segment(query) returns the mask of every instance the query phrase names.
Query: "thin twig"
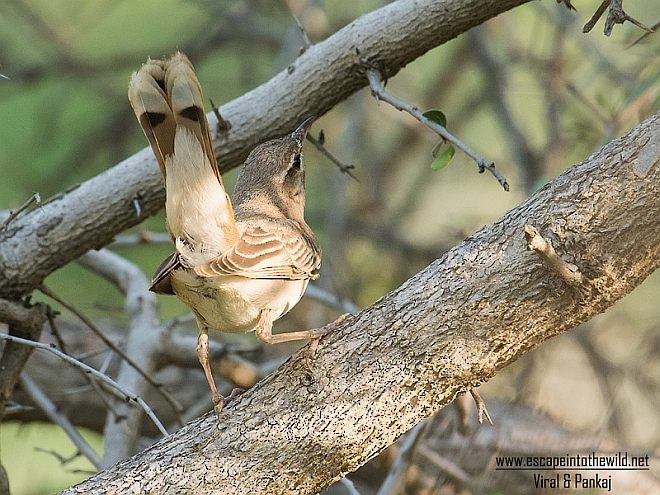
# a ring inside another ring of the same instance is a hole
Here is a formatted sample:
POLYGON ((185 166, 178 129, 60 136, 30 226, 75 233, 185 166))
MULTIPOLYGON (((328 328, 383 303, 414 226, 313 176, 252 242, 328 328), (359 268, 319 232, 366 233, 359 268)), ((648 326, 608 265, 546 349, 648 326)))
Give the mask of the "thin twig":
POLYGON ((609 37, 615 24, 622 24, 626 21, 630 22, 648 33, 652 33, 652 30, 637 20, 626 13, 623 9, 623 0, 611 0, 609 12, 605 23, 604 34, 609 37))
MULTIPOLYGON (((60 350, 66 354, 70 354, 62 337, 56 322, 55 319, 56 313, 52 308, 48 307, 46 310, 46 315, 51 331, 57 342, 60 350)), ((98 395, 101 400, 108 409, 113 410, 112 406, 110 402, 106 397, 106 394, 103 388, 88 374, 80 371, 81 374, 98 395)), ((83 359, 80 355, 79 359, 83 359)))
POLYGON ((54 450, 38 447, 34 447, 34 451, 47 454, 53 456, 60 464, 65 465, 71 462, 77 458, 81 455, 81 451, 76 451, 75 453, 68 457, 63 456, 54 450))
POLYGON ((122 395, 125 400, 132 401, 140 405, 147 415, 153 422, 165 437, 169 434, 153 411, 141 397, 132 394, 126 391, 110 377, 101 373, 95 369, 60 351, 54 347, 42 343, 29 340, 3 333, 0 333, 0 339, 24 345, 49 352, 57 356, 72 365, 82 369, 87 373, 91 374, 117 391, 122 395))
POLYGON ((559 3, 563 3, 568 9, 570 12, 570 10, 577 11, 577 10, 572 4, 572 0, 556 0, 558 4, 559 3))
POLYGON ((57 312, 50 307, 46 307, 46 317, 52 334, 57 342, 59 349, 63 352, 67 353, 66 345, 56 324, 55 319, 57 312))
POLYGON ((528 248, 536 252, 544 263, 548 267, 559 275, 565 282, 571 286, 580 286, 583 282, 583 277, 577 266, 562 259, 556 252, 550 242, 540 235, 536 228, 528 224, 524 226, 525 235, 528 243, 528 248))
POLYGON ((28 406, 12 402, 7 402, 5 406, 5 412, 4 410, 5 415, 2 419, 11 419, 10 416, 15 415, 20 415, 34 411, 36 408, 32 406, 28 406))
POLYGON ((418 449, 419 454, 424 457, 449 476, 454 479, 466 484, 474 493, 481 493, 486 487, 476 482, 475 477, 469 474, 456 464, 443 457, 433 450, 425 445, 421 445, 418 449))
POLYGON ((44 285, 39 286, 40 291, 63 306, 70 311, 76 316, 111 349, 138 372, 149 384, 157 390, 171 406, 173 410, 178 412, 178 402, 167 391, 163 389, 162 384, 156 381, 147 373, 132 359, 128 355, 109 339, 105 336, 102 330, 92 321, 76 308, 62 299, 44 285))
POLYGON ((296 23, 297 26, 302 36, 304 44, 300 51, 301 56, 312 44, 303 25, 296 15, 292 11, 291 14, 296 23))
POLYGON ((218 106, 214 103, 212 99, 208 98, 211 104, 212 110, 217 120, 216 127, 218 134, 224 134, 228 132, 231 128, 230 122, 223 118, 221 114, 218 106))
POLYGON ((646 32, 628 45, 627 44, 626 48, 630 48, 638 44, 639 43, 651 34, 655 33, 660 27, 660 22, 656 22, 651 28, 652 32, 646 32))
POLYGON ((399 493, 403 493, 403 485, 405 482, 405 474, 412 460, 414 454, 419 443, 426 433, 427 427, 432 422, 428 421, 422 421, 412 429, 408 433, 386 478, 378 490, 377 495, 394 495, 399 493))
POLYGON ((401 111, 405 111, 438 134, 444 139, 452 143, 475 161, 481 174, 487 170, 496 178, 505 191, 509 191, 509 185, 507 181, 504 177, 497 169, 494 162, 486 159, 450 133, 442 126, 436 122, 424 116, 420 109, 394 96, 385 90, 383 86, 381 73, 376 68, 367 68, 367 75, 370 85, 372 93, 377 100, 382 100, 390 104, 394 107, 401 111))
POLYGON ((144 244, 170 244, 172 241, 168 233, 164 232, 140 231, 140 232, 129 234, 125 234, 116 236, 111 244, 112 246, 144 244))
POLYGON ((493 425, 493 422, 489 413, 486 407, 485 403, 475 388, 470 389, 470 393, 473 398, 477 408, 478 422, 483 425, 484 416, 491 425, 493 425))
POLYGON ((9 211, 9 215, 0 225, 0 231, 2 231, 14 220, 24 211, 28 209, 33 203, 40 205, 41 203, 41 198, 39 193, 35 193, 17 209, 9 211))
POLYGON ((305 295, 322 303, 339 309, 342 311, 353 314, 357 314, 361 309, 353 302, 323 289, 315 284, 309 284, 305 292, 305 295))
POLYGON ((102 461, 96 452, 82 436, 68 418, 59 411, 57 407, 50 399, 30 377, 24 370, 20 377, 21 386, 34 403, 42 410, 51 421, 59 426, 66 434, 77 448, 79 452, 87 458, 93 466, 100 470, 102 461))
POLYGON ((341 484, 345 487, 347 492, 351 495, 360 495, 360 493, 356 488, 352 481, 347 477, 345 477, 340 480, 341 484))
POLYGON ((307 134, 307 140, 309 141, 327 158, 334 164, 338 167, 341 172, 348 175, 352 178, 359 183, 359 179, 350 171, 356 167, 351 164, 346 165, 329 152, 321 141, 315 138, 311 134, 307 134))
POLYGON ((175 328, 184 325, 195 322, 196 320, 194 315, 191 311, 180 316, 173 318, 168 322, 164 324, 166 333, 169 332, 175 328))
POLYGON ((601 109, 595 104, 581 91, 571 82, 567 82, 565 87, 577 100, 590 110, 589 114, 595 117, 599 125, 606 127, 610 125, 612 119, 603 113, 601 109))
POLYGON ((592 16, 589 20, 583 27, 583 33, 587 33, 591 31, 605 11, 610 4, 612 0, 604 0, 600 5, 592 16))

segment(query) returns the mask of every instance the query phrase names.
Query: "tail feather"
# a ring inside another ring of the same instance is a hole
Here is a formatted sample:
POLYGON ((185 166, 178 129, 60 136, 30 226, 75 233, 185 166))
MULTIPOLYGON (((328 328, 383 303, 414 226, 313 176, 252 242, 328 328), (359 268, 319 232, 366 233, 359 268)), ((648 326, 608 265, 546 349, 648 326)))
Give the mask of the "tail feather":
POLYGON ((148 60, 139 71, 133 74, 129 84, 129 100, 158 161, 163 178, 166 178, 165 162, 168 156, 174 154, 174 144, 177 126, 182 126, 191 130, 201 145, 204 152, 219 183, 224 186, 213 148, 207 119, 203 109, 204 105, 202 90, 191 63, 184 53, 178 52, 168 60, 148 60))
POLYGON ((191 63, 183 53, 177 52, 168 62, 165 78, 165 82, 175 120, 177 125, 186 127, 194 133, 201 144, 204 151, 218 180, 222 183, 221 175, 219 170, 210 136, 208 122, 204 110, 204 102, 202 90, 191 63))
POLYGON ((153 60, 149 59, 138 72, 133 74, 130 81, 128 94, 130 103, 143 130, 150 143, 157 160, 164 179, 166 175, 165 164, 165 158, 174 152, 174 143, 176 124, 165 88, 164 81, 166 72, 165 68, 166 62, 159 60, 153 60))
POLYGON ((202 90, 191 63, 183 53, 178 52, 167 60, 148 60, 131 78, 128 91, 129 100, 157 159, 166 187, 166 208, 168 229, 174 241, 181 238, 188 246, 202 252, 221 252, 233 243, 238 235, 230 199, 226 192, 215 156, 203 104, 202 90))

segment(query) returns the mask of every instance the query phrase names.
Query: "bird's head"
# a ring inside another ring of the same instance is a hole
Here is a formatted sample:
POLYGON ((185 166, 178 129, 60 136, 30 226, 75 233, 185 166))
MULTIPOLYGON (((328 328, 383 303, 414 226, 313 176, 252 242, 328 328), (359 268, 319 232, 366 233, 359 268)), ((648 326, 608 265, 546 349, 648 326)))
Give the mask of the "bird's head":
POLYGON ((241 170, 235 187, 234 198, 236 205, 249 201, 254 204, 256 199, 261 203, 268 202, 283 212, 288 217, 296 219, 302 218, 305 201, 305 176, 302 149, 307 133, 313 122, 313 118, 308 118, 303 122, 291 133, 283 137, 264 142, 258 146, 250 153, 241 170))

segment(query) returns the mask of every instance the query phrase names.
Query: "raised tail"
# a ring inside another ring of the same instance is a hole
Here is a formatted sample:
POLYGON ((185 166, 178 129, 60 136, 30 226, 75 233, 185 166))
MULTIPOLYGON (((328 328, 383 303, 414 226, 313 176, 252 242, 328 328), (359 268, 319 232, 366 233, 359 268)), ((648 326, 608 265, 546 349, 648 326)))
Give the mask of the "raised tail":
POLYGON ((208 122, 204 110, 204 102, 200 85, 191 62, 183 53, 177 52, 168 60, 148 60, 131 78, 128 91, 129 100, 156 157, 166 185, 167 197, 166 205, 168 227, 172 236, 201 251, 222 251, 232 244, 237 237, 235 221, 230 200, 226 193, 211 141, 208 122))
POLYGON ((168 60, 148 60, 137 72, 133 74, 129 83, 128 95, 132 108, 150 143, 158 162, 164 178, 166 177, 165 158, 174 152, 176 126, 182 126, 191 130, 200 143, 214 173, 222 186, 223 183, 211 141, 208 123, 203 109, 204 105, 202 90, 191 63, 185 54, 178 52, 168 60))

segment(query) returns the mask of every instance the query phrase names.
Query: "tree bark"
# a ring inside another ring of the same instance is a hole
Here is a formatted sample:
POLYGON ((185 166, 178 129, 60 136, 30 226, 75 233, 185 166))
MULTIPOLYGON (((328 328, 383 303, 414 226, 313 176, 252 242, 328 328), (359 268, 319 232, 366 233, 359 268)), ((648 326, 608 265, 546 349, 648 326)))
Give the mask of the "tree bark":
MULTIPOLYGON (((384 75, 390 76, 429 50, 455 37, 468 29, 529 0, 400 0, 359 18, 325 40, 310 47, 286 69, 266 83, 221 107, 220 112, 231 125, 229 132, 213 136, 218 159, 223 171, 239 166, 248 153, 258 143, 291 130, 306 116, 321 116, 367 83, 364 61, 377 64, 384 75)), ((28 293, 50 273, 91 249, 103 247, 118 233, 139 223, 164 205, 164 194, 159 173, 150 150, 144 149, 112 168, 14 221, 0 236, 0 297, 16 299, 28 293)), ((212 113, 208 115, 212 130, 216 128, 217 120, 212 113)))
POLYGON ((627 294, 660 265, 660 112, 575 166, 491 225, 483 228, 398 288, 355 316, 342 321, 334 332, 322 340, 310 371, 300 353, 226 407, 218 424, 212 414, 206 415, 142 453, 62 493, 148 493, 159 494, 192 493, 226 494, 237 493, 314 494, 371 458, 422 419, 439 410, 459 394, 488 380, 500 369, 549 338, 577 326, 627 294), (554 251, 582 275, 580 285, 570 284, 527 247, 524 225, 532 225, 554 247, 554 251))

